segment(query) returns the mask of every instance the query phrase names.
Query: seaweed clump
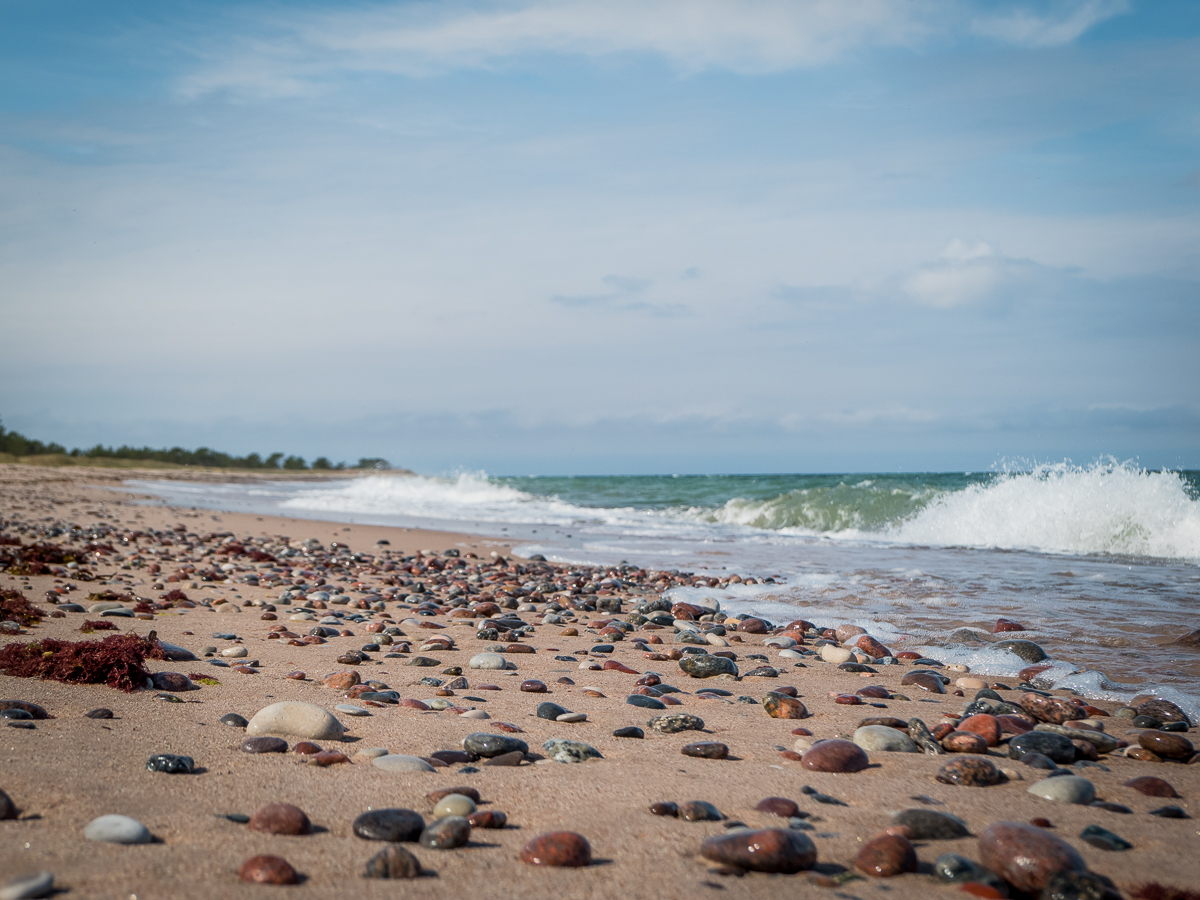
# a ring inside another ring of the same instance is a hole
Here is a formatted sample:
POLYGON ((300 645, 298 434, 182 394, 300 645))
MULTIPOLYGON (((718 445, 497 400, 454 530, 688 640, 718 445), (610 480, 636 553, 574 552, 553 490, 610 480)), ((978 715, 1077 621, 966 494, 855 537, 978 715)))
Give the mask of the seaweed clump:
POLYGON ((109 620, 85 620, 78 630, 83 633, 92 633, 96 631, 114 631, 118 630, 116 623, 109 620))
POLYGON ((52 574, 52 567, 78 561, 75 552, 56 544, 46 543, 37 543, 26 546, 19 542, 13 543, 6 542, 0 546, 0 569, 6 569, 14 575, 39 575, 52 574))
POLYGON ((157 641, 130 634, 110 635, 99 641, 70 642, 51 639, 28 643, 11 643, 0 649, 0 672, 15 677, 38 677, 70 684, 104 684, 129 693, 145 686, 149 674, 144 665, 145 659, 165 659, 166 655, 157 641))
POLYGON ((0 590, 0 620, 13 620, 26 627, 36 624, 47 615, 45 611, 31 605, 25 597, 17 591, 9 589, 10 590, 0 590))
POLYGON ((172 589, 172 590, 161 595, 162 601, 166 602, 175 603, 181 601, 188 601, 189 599, 186 593, 178 589, 172 589))

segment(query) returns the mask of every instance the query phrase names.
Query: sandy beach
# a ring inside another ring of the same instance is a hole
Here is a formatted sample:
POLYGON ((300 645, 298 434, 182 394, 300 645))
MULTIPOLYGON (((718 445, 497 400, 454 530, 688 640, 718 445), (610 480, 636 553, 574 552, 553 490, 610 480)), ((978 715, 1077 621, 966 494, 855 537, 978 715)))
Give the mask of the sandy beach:
MULTIPOLYGON (((0 646, 18 642, 99 640, 113 633, 148 635, 192 652, 194 661, 146 660, 147 670, 189 675, 189 691, 121 690, 0 674, 0 699, 37 704, 52 718, 5 721, 0 784, 21 815, 0 822, 0 882, 45 871, 71 898, 310 896, 473 896, 673 898, 802 895, 846 898, 960 896, 961 884, 938 881, 932 863, 945 852, 980 860, 982 834, 995 823, 1049 820, 1049 834, 1070 845, 1087 867, 1132 899, 1147 882, 1191 890, 1200 885, 1196 820, 1150 815, 1168 804, 1194 814, 1190 801, 1200 789, 1200 764, 1125 757, 1144 731, 1106 701, 1065 720, 1102 731, 1123 746, 1065 769, 1090 781, 1100 806, 1046 800, 1028 791, 1052 774, 1010 757, 1011 733, 981 754, 867 751, 870 766, 855 772, 816 771, 800 760, 819 739, 849 739, 869 716, 953 724, 979 688, 956 683, 970 673, 940 670, 950 682, 937 692, 901 680, 928 660, 849 671, 820 657, 819 634, 776 621, 763 630, 704 611, 688 620, 719 639, 679 644, 675 626, 635 620, 621 635, 610 626, 675 584, 692 584, 687 574, 573 567, 513 558, 507 544, 469 535, 163 507, 120 488, 135 472, 0 466, 0 534, 27 546, 41 540, 76 550, 84 561, 43 574, 0 573, 0 590, 17 591, 47 616, 0 638, 0 646), (505 812, 506 828, 473 828, 467 846, 443 851, 408 842, 425 874, 401 884, 361 876, 365 865, 384 845, 355 836, 351 823, 369 809, 406 808, 432 819, 428 793, 455 785, 476 788, 481 809, 505 812), (284 701, 357 706, 368 715, 335 714, 346 737, 314 742, 348 759, 323 767, 292 751, 302 736, 286 735, 287 753, 244 753, 245 730, 219 721, 230 712, 251 720, 260 709, 284 701), (815 845, 817 864, 795 874, 744 873, 700 854, 705 839, 740 832, 737 822, 751 829, 788 829, 815 845), (948 839, 913 837, 918 870, 882 879, 855 868, 861 850, 910 808, 959 816, 970 834, 948 839), (528 743, 528 757, 512 767, 459 761, 424 772, 384 771, 364 749, 431 759, 476 732, 508 734, 528 743), (579 869, 536 866, 520 860, 522 848, 537 834, 576 831, 591 844, 592 863, 579 869), (229 819, 277 802, 295 804, 312 820, 312 833, 292 837, 258 832, 229 819), (156 837, 154 843, 123 845, 84 839, 84 826, 107 813, 134 817, 156 837), (238 878, 242 862, 261 853, 285 858, 302 878, 296 886, 254 885, 238 878), (991 762, 1001 782, 981 788, 937 781, 939 769, 963 757, 991 762), (92 607, 105 591, 126 596, 113 631, 79 632, 98 612, 61 612, 66 603, 92 607), (727 654, 738 674, 695 679, 680 668, 685 649, 727 654), (342 681, 381 682, 411 706, 367 702, 322 681, 338 672, 353 672, 342 681), (712 803, 725 819, 697 822, 650 812, 652 803, 698 801, 712 803), (762 703, 768 692, 792 686, 808 715, 801 719, 772 717, 762 703), (649 671, 679 691, 642 693, 679 701, 660 711, 628 704, 649 671), (603 758, 567 764, 544 758, 552 738, 590 744, 603 758), (703 730, 658 734, 647 721, 680 712, 702 718, 703 730), (148 772, 147 759, 161 753, 191 756, 196 773, 148 772), (1166 779, 1181 799, 1145 795, 1125 783, 1141 775, 1166 779), (1133 848, 1107 851, 1080 838, 1089 825, 1115 832, 1133 848), (680 748, 695 741, 726 744, 725 759, 685 757, 680 748), (755 808, 769 796, 795 800, 801 814, 789 819, 755 808), (535 716, 545 700, 587 717, 570 723, 535 716), (472 657, 501 648, 504 670, 472 669, 472 657), (335 611, 341 620, 317 643, 302 642, 335 611), (516 615, 529 629, 510 624, 481 637, 490 620, 516 615), (787 657, 765 642, 781 635, 799 641, 787 657), (468 683, 440 694, 428 678, 468 683), (450 638, 451 649, 420 647, 439 635, 450 638), (613 736, 630 725, 644 730, 642 739, 613 736), (528 679, 546 684, 545 694, 520 690, 528 679), (98 707, 112 710, 110 720, 84 716, 98 707), (451 702, 448 709, 418 708, 437 698, 451 702), (162 599, 182 590, 188 606, 162 599)), ((1018 679, 983 679, 1007 704, 1022 705, 1018 679)))

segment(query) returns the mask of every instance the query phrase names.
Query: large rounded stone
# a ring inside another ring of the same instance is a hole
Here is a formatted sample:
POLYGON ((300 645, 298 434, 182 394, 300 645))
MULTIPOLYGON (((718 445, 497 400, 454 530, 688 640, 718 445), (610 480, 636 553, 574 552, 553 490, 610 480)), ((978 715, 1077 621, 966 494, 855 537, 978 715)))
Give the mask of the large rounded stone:
POLYGON ((869 759, 863 749, 853 742, 842 739, 833 739, 817 742, 802 756, 801 766, 813 771, 836 773, 849 773, 861 771, 869 766, 869 759))
POLYGON ((355 835, 365 840, 396 842, 409 842, 417 840, 425 825, 423 817, 412 810, 400 808, 387 808, 368 811, 358 816, 351 825, 355 835))
POLYGON ((762 699, 763 706, 768 715, 774 718, 787 719, 802 719, 808 717, 809 713, 804 704, 798 699, 775 692, 770 692, 762 699))
POLYGON ((738 831, 708 838, 701 844, 701 854, 708 860, 736 868, 761 872, 790 874, 811 868, 817 861, 817 851, 812 841, 803 833, 789 829, 763 829, 752 831, 738 831))
POLYGON ((342 740, 344 733, 343 726, 330 712, 316 705, 299 701, 283 701, 263 708, 252 717, 246 728, 246 733, 251 736, 262 735, 288 735, 313 740, 342 740))
POLYGON ((901 680, 901 686, 916 686, 930 693, 945 694, 945 687, 940 676, 928 671, 914 671, 905 674, 901 680))
POLYGON ((963 719, 956 725, 956 730, 976 734, 984 739, 988 747, 995 747, 999 745, 1002 734, 1001 724, 996 717, 988 714, 976 714, 963 719))
POLYGON ((1028 792, 1044 799, 1059 802, 1084 805, 1089 804, 1095 799, 1095 789, 1093 783, 1087 779, 1077 776, 1061 776, 1046 778, 1029 787, 1028 792))
POLYGON ((377 757, 372 760, 374 766, 389 772, 431 772, 435 771, 434 767, 421 758, 409 755, 397 754, 389 754, 377 757))
POLYGON ((575 868, 589 866, 592 857, 590 845, 582 835, 572 832, 562 831, 542 834, 535 837, 527 843, 521 851, 520 856, 522 861, 531 865, 575 868))
POLYGON ((860 726, 854 733, 852 741, 864 750, 878 752, 896 752, 917 753, 921 751, 916 743, 904 733, 896 729, 880 725, 860 726))
POLYGON ((479 670, 504 670, 507 666, 507 661, 503 655, 495 653, 486 652, 472 656, 469 662, 469 668, 479 670))
POLYGON ((1161 699, 1151 699, 1136 706, 1136 714, 1150 716, 1163 723, 1171 723, 1178 722, 1189 723, 1188 717, 1178 705, 1170 701, 1161 699))
POLYGON ((735 663, 726 657, 708 655, 694 654, 685 657, 679 661, 680 670, 694 678, 707 678, 719 675, 738 675, 738 669, 735 663))
POLYGON ((1154 731, 1147 731, 1138 735, 1138 742, 1140 746, 1161 756, 1172 759, 1189 759, 1195 751, 1190 741, 1180 735, 1166 732, 1154 731))
POLYGON ((153 841, 153 836, 144 825, 131 817, 115 814, 101 816, 91 821, 84 829, 84 837, 90 840, 122 844, 141 844, 153 841))
POLYGON ((891 877, 908 872, 916 872, 918 862, 916 852, 909 840, 899 835, 885 833, 877 836, 864 844, 856 856, 855 865, 858 870, 875 877, 891 877))
POLYGON ((1034 642, 1022 639, 1008 639, 991 644, 992 649, 1007 650, 1026 662, 1037 663, 1047 658, 1045 651, 1034 642))
POLYGON ((1074 744, 1066 736, 1045 732, 1031 731, 1013 737, 1009 742, 1009 754, 1011 758, 1018 759, 1029 753, 1038 753, 1060 764, 1070 764, 1074 762, 1076 753, 1074 744))
POLYGON ((1020 697, 1018 701, 1022 709, 1037 721, 1061 725, 1065 722, 1087 718, 1087 712, 1080 706, 1066 699, 1057 697, 1049 697, 1031 692, 1027 692, 1020 697))
POLYGON ((505 735, 475 732, 468 735, 462 741, 464 750, 477 756, 485 758, 490 758, 513 752, 527 753, 529 748, 525 741, 505 735))
POLYGON ((1084 872, 1087 867, 1081 855, 1069 844, 1043 829, 1031 825, 1009 822, 997 822, 988 827, 981 835, 978 842, 980 862, 987 868, 997 873, 1019 890, 1030 892, 1040 891, 1054 874, 1065 871, 1084 872))
POLYGON ((258 855, 245 861, 239 871, 240 878, 244 881, 253 883, 279 885, 291 885, 299 883, 299 878, 293 867, 285 860, 280 857, 269 855, 258 855))
POLYGON ((950 840, 968 836, 969 832, 964 821, 950 814, 926 809, 907 809, 893 816, 892 824, 909 827, 913 840, 950 840))
POLYGON ((1153 776, 1139 776, 1124 783, 1124 787, 1129 787, 1147 796, 1173 798, 1180 797, 1172 785, 1163 779, 1153 776))
POLYGON ((252 830, 270 834, 293 835, 303 835, 311 832, 311 824, 306 814, 296 806, 286 803, 273 803, 260 808, 252 815, 247 827, 252 830))

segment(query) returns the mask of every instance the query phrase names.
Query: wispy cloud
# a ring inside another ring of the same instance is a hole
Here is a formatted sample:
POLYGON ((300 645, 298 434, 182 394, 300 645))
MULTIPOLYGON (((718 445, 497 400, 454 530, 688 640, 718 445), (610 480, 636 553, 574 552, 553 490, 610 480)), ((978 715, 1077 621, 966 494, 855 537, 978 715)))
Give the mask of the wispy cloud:
POLYGON ((556 295, 551 298, 551 302, 567 308, 599 308, 629 312, 644 312, 654 316, 674 318, 693 315, 689 306, 679 303, 662 303, 650 302, 639 297, 653 285, 652 281, 643 278, 615 275, 608 275, 601 281, 612 290, 601 293, 577 295, 556 295))
POLYGON ((1044 13, 1028 8, 1015 9, 995 16, 981 16, 973 21, 972 29, 976 34, 1001 40, 1022 47, 1055 47, 1073 42, 1093 27, 1107 20, 1130 11, 1131 7, 1129 0, 1084 0, 1084 2, 1052 2, 1044 13))

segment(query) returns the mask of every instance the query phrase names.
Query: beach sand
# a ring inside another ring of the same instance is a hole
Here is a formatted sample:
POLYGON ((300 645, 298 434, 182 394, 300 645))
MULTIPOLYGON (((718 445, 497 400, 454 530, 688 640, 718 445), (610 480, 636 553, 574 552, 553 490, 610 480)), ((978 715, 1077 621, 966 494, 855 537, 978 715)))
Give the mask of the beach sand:
MULTIPOLYGON (((74 582, 65 604, 106 589, 152 600, 177 587, 195 601, 225 599, 224 610, 170 608, 143 619, 113 618, 122 632, 149 633, 193 651, 236 644, 212 635, 232 632, 260 664, 254 675, 192 662, 147 661, 149 670, 200 674, 220 680, 164 702, 155 690, 123 691, 0 675, 0 698, 38 703, 53 716, 30 729, 0 728, 0 787, 22 811, 20 819, 0 822, 0 880, 45 870, 73 898, 382 897, 661 898, 803 896, 917 898, 964 895, 930 875, 932 862, 948 851, 979 859, 977 836, 993 822, 1047 818, 1094 872, 1107 876, 1129 897, 1145 882, 1195 888, 1200 881, 1197 820, 1151 817, 1148 811, 1172 803, 1194 813, 1190 801, 1200 790, 1200 766, 1102 756, 1103 768, 1081 770, 1104 800, 1128 806, 1132 814, 1046 801, 1026 791, 1045 774, 1009 758, 1003 744, 987 757, 1014 779, 985 789, 938 783, 933 776, 952 756, 871 752, 869 769, 851 774, 814 773, 779 751, 792 749, 800 726, 816 739, 849 736, 864 716, 920 717, 932 728, 974 696, 932 695, 899 684, 909 665, 880 666, 877 674, 847 673, 811 657, 798 669, 751 633, 729 643, 742 673, 766 662, 746 658, 762 653, 781 675, 728 681, 690 679, 675 661, 651 661, 627 639, 610 656, 585 653, 603 639, 586 625, 611 614, 579 611, 570 636, 561 624, 541 624, 521 641, 537 652, 508 654, 513 671, 470 671, 467 660, 498 642, 475 637, 482 619, 420 618, 444 629, 408 625, 412 608, 386 601, 390 621, 367 609, 371 621, 399 625, 417 655, 436 658, 439 666, 420 669, 376 651, 354 668, 336 658, 373 640, 364 621, 322 644, 299 646, 266 637, 275 625, 305 636, 317 622, 291 621, 302 597, 263 621, 261 603, 275 603, 283 587, 157 580, 144 568, 120 569, 116 555, 87 564, 97 580, 0 574, 0 589, 15 589, 47 612, 46 592, 74 582), (752 828, 787 827, 787 820, 754 809, 759 800, 789 797, 805 812, 824 876, 855 869, 855 854, 901 810, 923 807, 964 818, 973 837, 915 843, 921 871, 890 878, 864 878, 831 889, 814 884, 807 874, 720 873, 698 853, 703 839, 726 832, 728 822, 693 822, 650 814, 651 802, 705 800, 752 828), (364 705, 320 683, 328 673, 351 670, 392 687, 404 698, 428 700, 436 691, 418 681, 459 665, 471 686, 449 700, 488 712, 490 721, 396 706, 371 708, 369 718, 339 715, 348 739, 317 744, 346 753, 350 763, 316 768, 294 753, 255 755, 239 750, 245 732, 218 722, 230 711, 250 719, 261 707, 283 700, 364 705), (507 813, 508 828, 474 830, 469 846, 444 852, 406 843, 430 874, 400 883, 362 878, 364 863, 385 845, 356 838, 350 824, 366 810, 402 806, 429 816, 428 792, 457 784, 477 788, 487 808, 507 813), (535 753, 552 737, 587 742, 605 757, 580 764, 533 763, 460 774, 461 764, 426 773, 389 774, 355 753, 366 747, 419 756, 460 748, 467 733, 496 731, 495 722, 513 723, 535 753), (597 662, 610 658, 678 687, 681 704, 667 709, 702 716, 705 731, 660 736, 645 727, 654 712, 625 704, 638 675, 584 669, 557 656, 597 662), (520 849, 535 835, 560 829, 581 833, 592 846, 594 864, 577 870, 534 867, 519 860, 520 849), (304 836, 262 835, 221 816, 251 813, 272 802, 294 803, 306 812, 316 831, 304 836), (145 824, 159 841, 132 847, 87 841, 81 831, 95 817, 111 813, 130 815, 145 824), (259 886, 240 881, 239 866, 257 853, 285 857, 304 878, 298 887, 259 886), (735 702, 739 694, 759 699, 782 684, 794 686, 812 716, 803 720, 771 719, 760 704, 735 702), (884 700, 887 709, 835 704, 830 692, 852 692, 870 683, 913 698, 884 700), (146 770, 146 760, 156 752, 192 756, 201 773, 173 776, 146 770), (1092 824, 1110 829, 1135 845, 1126 852, 1101 851, 1078 838, 1092 824), (1184 799, 1146 797, 1123 784, 1142 774, 1165 778, 1184 799), (730 760, 685 758, 680 747, 697 739, 727 743, 730 760), (547 699, 588 718, 568 725, 534 717, 536 705, 547 699), (456 650, 417 651, 423 637, 452 635, 456 650), (647 730, 644 740, 615 738, 613 730, 632 724, 647 730), (540 679, 550 687, 547 695, 520 692, 524 679, 540 679), (717 686, 733 693, 728 699, 698 699, 698 689, 717 686), (845 804, 827 806, 801 791, 806 785, 845 804), (114 711, 109 721, 83 716, 97 706, 114 711), (284 677, 297 669, 308 674, 304 682, 284 677)), ((2 466, 0 472, 2 534, 33 542, 20 524, 49 525, 55 520, 146 532, 229 533, 240 539, 286 535, 294 548, 308 538, 375 557, 386 539, 391 558, 454 548, 472 565, 511 554, 507 545, 475 536, 142 505, 120 482, 137 473, 2 466)), ((86 614, 66 612, 0 641, 101 639, 107 633, 79 634, 86 614)), ((370 562, 328 579, 357 598, 377 591, 389 575, 370 562)), ((143 559, 158 558, 164 580, 177 566, 171 559, 185 548, 139 540, 143 559)), ((615 591, 627 612, 660 592, 650 583, 645 590, 615 591)), ((1127 719, 1109 718, 1107 733, 1137 743, 1127 719)), ((678 649, 669 628, 632 634, 664 639, 653 651, 678 649)), ((505 578, 478 586, 498 600, 505 578)), ((113 534, 102 539, 131 554, 113 534)), ((535 612, 519 612, 525 622, 540 622, 535 612)), ((445 588, 426 594, 446 601, 445 588)))

